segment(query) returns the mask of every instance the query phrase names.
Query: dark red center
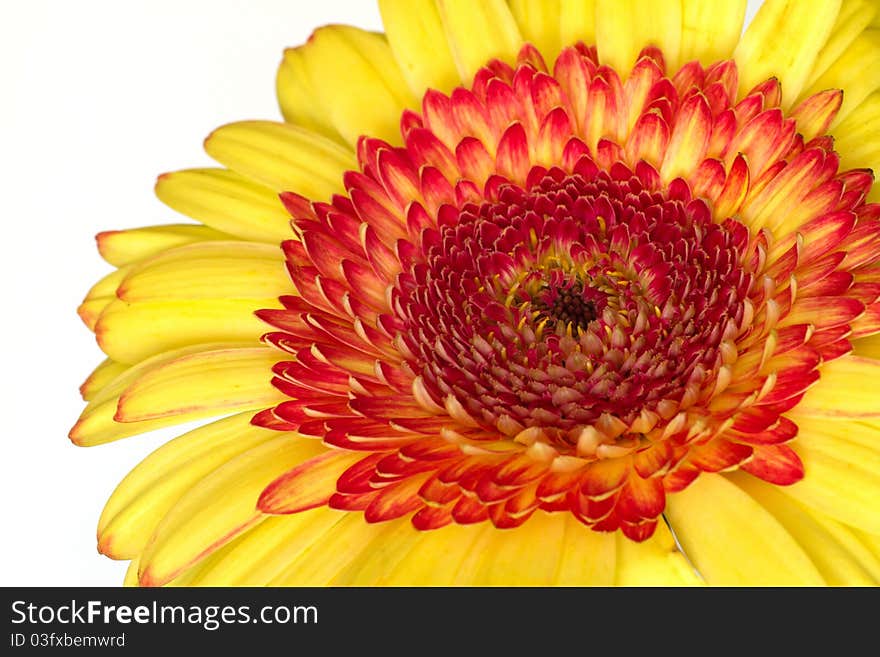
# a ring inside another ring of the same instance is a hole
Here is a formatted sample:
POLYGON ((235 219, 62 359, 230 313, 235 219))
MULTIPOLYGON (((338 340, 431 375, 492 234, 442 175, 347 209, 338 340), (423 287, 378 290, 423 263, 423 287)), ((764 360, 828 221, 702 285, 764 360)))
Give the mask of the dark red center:
POLYGON ((722 363, 721 342, 731 339, 740 323, 752 279, 739 263, 748 243, 748 231, 734 220, 716 224, 705 201, 691 198, 686 186, 654 191, 629 170, 619 166, 610 173, 595 169, 568 174, 553 168, 527 189, 510 184, 498 184, 485 203, 441 208, 439 230, 425 232, 421 245, 422 259, 399 279, 401 317, 408 329, 402 336, 413 357, 412 368, 422 375, 427 390, 439 405, 452 395, 479 425, 509 434, 527 426, 547 429, 556 444, 573 445, 579 429, 609 414, 629 424, 645 409, 660 410, 664 400, 680 401, 711 383, 722 363))

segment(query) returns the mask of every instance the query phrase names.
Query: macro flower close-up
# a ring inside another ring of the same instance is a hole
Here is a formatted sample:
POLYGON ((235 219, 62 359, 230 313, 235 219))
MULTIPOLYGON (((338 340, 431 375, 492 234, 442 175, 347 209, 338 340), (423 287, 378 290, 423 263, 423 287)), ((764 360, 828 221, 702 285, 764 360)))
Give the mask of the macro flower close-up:
POLYGON ((170 586, 855 586, 880 584, 880 221, 880 193, 873 180, 880 156, 880 0, 765 0, 746 24, 746 0, 379 0, 383 33, 341 24, 318 27, 306 43, 285 49, 275 78, 280 117, 222 124, 203 143, 216 167, 180 169, 157 176, 155 195, 181 216, 175 224, 97 231, 98 251, 114 269, 98 282, 84 280, 80 316, 106 357, 81 385, 84 408, 69 433, 75 445, 91 447, 194 421, 200 422, 147 456, 118 484, 99 516, 96 545, 110 559, 129 561, 126 585, 170 586))

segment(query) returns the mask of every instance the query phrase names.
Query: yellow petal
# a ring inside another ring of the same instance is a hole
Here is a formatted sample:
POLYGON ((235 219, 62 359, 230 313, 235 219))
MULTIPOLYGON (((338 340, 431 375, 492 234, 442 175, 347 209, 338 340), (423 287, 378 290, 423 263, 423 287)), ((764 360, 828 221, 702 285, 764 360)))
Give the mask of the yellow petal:
POLYGON ((595 44, 595 0, 560 0, 560 36, 563 47, 570 46, 580 42, 590 45, 595 44))
POLYGON ((410 554, 414 546, 424 540, 431 540, 426 534, 432 533, 420 531, 414 528, 407 518, 382 524, 381 531, 371 538, 370 542, 341 569, 329 582, 334 586, 380 586, 388 584, 390 574, 397 565, 410 554))
POLYGON ((799 428, 798 436, 792 444, 804 465, 805 475, 802 480, 789 486, 780 487, 780 491, 841 522, 872 533, 880 533, 880 431, 878 422, 869 423, 814 420, 791 414, 799 428))
POLYGON ((120 283, 115 295, 126 301, 214 299, 233 298, 267 298, 276 297, 293 292, 293 285, 284 265, 282 252, 278 246, 248 242, 213 241, 193 244, 171 249, 138 264, 120 283))
POLYGON ((857 537, 861 544, 865 546, 871 553, 875 557, 880 557, 880 535, 869 533, 851 528, 850 529, 853 535, 857 537))
POLYGON ((513 64, 523 40, 516 22, 504 0, 486 0, 476 3, 471 0, 437 0, 440 16, 461 78, 467 82, 471 81, 476 72, 490 60, 494 58, 513 64))
POLYGON ((232 458, 262 443, 279 436, 278 432, 250 425, 253 412, 245 412, 195 429, 165 444, 142 461, 120 482, 105 505, 98 524, 98 550, 114 559, 130 559, 139 554, 159 522, 182 495, 211 472, 232 458))
POLYGON ((685 554, 708 584, 726 586, 743 586, 824 585, 824 580, 808 556, 781 524, 757 501, 721 475, 703 473, 683 491, 670 496, 667 505, 667 518, 685 554))
POLYGON ((314 200, 329 200, 333 193, 345 193, 341 175, 346 171, 357 167, 352 151, 320 135, 294 125, 265 121, 243 121, 219 127, 205 140, 205 150, 213 158, 231 169, 276 191, 292 191, 314 200))
POLYGON ((124 587, 138 587, 138 572, 139 558, 133 558, 130 562, 128 567, 127 567, 123 582, 124 587))
POLYGON ((771 77, 779 78, 782 88, 782 106, 787 110, 800 95, 808 80, 818 54, 827 42, 840 9, 841 0, 766 0, 761 6, 736 48, 734 58, 738 66, 740 95, 746 93, 758 84, 771 77))
POLYGON ((379 7, 389 44, 402 73, 415 96, 420 98, 429 87, 447 93, 462 83, 443 29, 442 23, 434 0, 379 0, 379 7))
POLYGON ((419 103, 411 92, 383 35, 347 26, 334 25, 317 29, 301 51, 306 68, 315 90, 315 96, 332 124, 348 143, 355 144, 359 136, 364 135, 383 139, 396 145, 401 141, 399 126, 401 112, 406 108, 415 108, 419 103))
POLYGON ((318 100, 317 88, 308 71, 305 52, 309 49, 307 45, 285 49, 276 76, 276 91, 282 115, 286 121, 320 134, 338 142, 346 143, 331 121, 325 108, 318 100))
POLYGON ((704 582, 678 548, 669 529, 661 522, 651 538, 641 543, 634 542, 619 533, 615 535, 617 546, 617 572, 615 584, 619 586, 701 586, 704 582))
POLYGON ((249 450, 228 461, 208 475, 183 495, 164 517, 153 534, 141 557, 140 582, 144 585, 161 585, 226 543, 243 531, 259 523, 263 516, 256 509, 256 502, 263 487, 282 473, 326 449, 319 441, 294 437, 284 434, 249 450))
POLYGON ((800 415, 811 417, 838 418, 873 418, 880 417, 880 393, 870 384, 880 380, 880 361, 869 358, 848 355, 826 363, 821 368, 819 382, 809 389, 795 410, 800 415))
POLYGON ((244 533, 197 565, 194 574, 188 579, 191 586, 265 586, 280 575, 304 552, 327 533, 334 531, 336 526, 348 513, 324 507, 320 507, 290 515, 267 517, 255 527, 244 533))
POLYGON ((866 167, 874 168, 879 164, 880 138, 877 137, 877 126, 880 122, 880 92, 875 92, 866 98, 843 120, 833 130, 836 149, 840 156, 842 169, 866 167))
POLYGON ((85 401, 89 401, 93 399, 95 395, 111 381, 115 379, 126 370, 128 366, 114 361, 110 359, 105 359, 102 363, 98 365, 80 387, 80 393, 85 401))
POLYGON ((839 14, 828 41, 818 55, 808 81, 809 86, 813 84, 849 47, 860 33, 867 28, 878 11, 877 0, 843 0, 839 14))
POLYGON ((350 512, 344 514, 341 519, 298 555, 288 566, 269 582, 269 586, 326 586, 345 569, 352 560, 357 558, 377 536, 384 535, 397 524, 410 522, 405 519, 380 523, 370 524, 365 521, 362 513, 350 512))
POLYGON ((596 0, 596 43, 600 62, 613 66, 624 79, 637 61, 638 53, 646 46, 653 45, 661 48, 670 71, 676 71, 680 62, 682 15, 682 0, 596 0))
POLYGON ((178 171, 160 175, 156 183, 155 191, 158 198, 173 209, 218 230, 243 239, 277 244, 293 236, 290 226, 290 216, 279 200, 276 192, 235 172, 218 168, 205 168, 178 171))
POLYGON ((569 513, 562 513, 560 519, 564 525, 564 535, 560 542, 558 566, 552 584, 564 586, 609 586, 614 585, 617 571, 617 542, 614 534, 591 531, 569 513))
POLYGON ((552 70, 555 60, 563 46, 561 39, 561 0, 509 0, 510 9, 517 23, 523 39, 535 45, 543 56, 548 67, 552 70))
POLYGON ((820 522, 802 506, 779 491, 779 487, 764 482, 743 472, 734 472, 727 477, 745 491, 771 513, 783 526, 807 554, 827 583, 832 586, 865 586, 877 584, 871 573, 864 568, 859 557, 864 557, 864 550, 854 555, 846 544, 840 542, 841 531, 834 532, 820 522))
POLYGON ((488 523, 479 523, 472 525, 462 525, 454 524, 435 530, 423 532, 424 536, 411 549, 407 556, 390 569, 385 584, 393 586, 448 586, 455 583, 469 581, 462 571, 463 564, 473 553, 475 547, 486 533, 498 531, 488 523))
MULTIPOLYGON (((548 585, 554 582, 558 565, 561 544, 565 534, 565 519, 562 515, 537 512, 524 524, 512 530, 498 530, 494 528, 482 535, 480 542, 476 543, 469 558, 465 561, 454 582, 459 585, 524 586, 548 585)), ((592 531, 584 526, 583 532, 592 531)))
POLYGON ((279 359, 278 350, 266 347, 212 350, 185 355, 151 369, 139 377, 121 394, 115 419, 121 422, 135 422, 175 416, 188 420, 214 415, 218 413, 264 408, 284 400, 284 395, 271 384, 273 366, 279 359))
MULTIPOLYGON (((875 582, 880 582, 880 549, 871 545, 870 540, 865 539, 866 534, 836 521, 828 516, 811 509, 811 514, 848 552, 851 558, 855 559, 875 582)), ((878 541, 880 547, 880 537, 876 537, 878 541)))
POLYGON ((121 267, 172 247, 194 242, 221 239, 229 239, 228 235, 203 225, 172 224, 168 225, 100 232, 96 237, 99 252, 106 261, 115 266, 121 267))
POLYGON ((173 417, 141 422, 124 424, 118 422, 114 419, 121 394, 140 377, 152 370, 185 355, 222 348, 229 348, 238 345, 220 344, 201 344, 161 353, 132 366, 126 366, 122 372, 95 391, 70 433, 71 440, 76 444, 82 446, 90 446, 100 444, 141 433, 172 424, 179 424, 178 420, 173 417))
POLYGON ((876 334, 865 338, 858 339, 853 341, 854 353, 855 355, 876 360, 880 360, 880 334, 876 334))
POLYGON ((831 127, 833 133, 838 124, 847 118, 849 113, 880 87, 880 75, 876 72, 880 66, 880 29, 869 29, 859 34, 850 45, 804 93, 804 97, 826 89, 844 89, 843 103, 831 127))
POLYGON ((77 313, 86 325, 93 331, 101 314, 108 304, 117 298, 116 292, 120 283, 131 270, 131 264, 115 270, 103 277, 91 287, 83 301, 77 309, 77 313))
POLYGON ((277 298, 258 299, 216 299, 127 302, 117 299, 107 306, 97 322, 95 330, 99 345, 110 358, 123 363, 135 363, 156 354, 188 345, 212 342, 239 342, 259 345, 261 337, 269 327, 255 316, 254 312, 262 308, 280 308, 277 298))
POLYGON ((740 37, 748 2, 744 0, 725 0, 721 2, 714 0, 682 0, 682 17, 680 63, 698 60, 705 66, 717 61, 730 58, 740 37))

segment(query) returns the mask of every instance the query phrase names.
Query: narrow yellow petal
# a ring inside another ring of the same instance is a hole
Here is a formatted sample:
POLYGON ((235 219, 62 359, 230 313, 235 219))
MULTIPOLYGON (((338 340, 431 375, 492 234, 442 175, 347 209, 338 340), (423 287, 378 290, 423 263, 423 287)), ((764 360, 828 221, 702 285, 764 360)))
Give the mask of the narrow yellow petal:
POLYGON ((110 358, 123 363, 135 363, 155 354, 189 345, 212 342, 236 342, 260 344, 260 338, 269 328, 255 316, 254 312, 262 308, 281 308, 277 298, 258 299, 216 299, 127 302, 118 299, 110 303, 99 318, 95 330, 99 345, 110 358))
POLYGON ((447 93, 462 83, 443 29, 442 23, 434 0, 379 0, 379 8, 390 47, 410 88, 416 97, 421 97, 429 87, 447 93))
POLYGON ((715 0, 682 0, 682 19, 680 60, 682 64, 697 59, 705 66, 717 61, 730 58, 740 37, 748 2, 744 0, 726 0, 722 3, 715 0))
POLYGON ((764 482, 743 472, 734 472, 727 477, 741 488, 766 509, 778 520, 810 558, 826 582, 832 586, 865 586, 878 583, 862 565, 857 555, 852 554, 844 544, 802 506, 779 491, 779 487, 764 482))
POLYGON ((787 110, 801 94, 809 78, 818 54, 827 42, 840 9, 841 0, 766 0, 761 6, 736 48, 734 57, 739 69, 740 94, 746 93, 758 84, 771 77, 779 78, 782 88, 782 106, 787 110))
POLYGON ((516 22, 504 0, 486 0, 476 3, 471 0, 437 0, 440 16, 461 78, 467 82, 471 81, 476 72, 490 60, 494 58, 513 64, 523 40, 516 22))
POLYGON ((250 425, 253 412, 246 412, 208 424, 189 432, 165 444, 142 461, 120 482, 105 505, 98 524, 98 550, 114 559, 129 559, 139 554, 159 522, 182 495, 211 472, 229 460, 249 449, 279 436, 278 432, 250 425))
MULTIPOLYGON (((526 523, 512 530, 491 530, 483 534, 482 541, 475 546, 471 556, 464 564, 456 579, 455 584, 485 586, 547 586, 554 582, 561 553, 560 549, 565 533, 565 518, 560 514, 537 512, 526 523)), ((584 526, 583 532, 592 531, 584 526)))
POLYGON ((875 92, 866 98, 842 121, 838 123, 833 130, 836 149, 840 156, 842 169, 866 167, 873 167, 880 164, 878 153, 880 149, 880 139, 877 135, 877 127, 880 122, 880 92, 875 92))
POLYGON ((123 587, 138 587, 138 574, 139 558, 133 558, 130 562, 126 570, 123 582, 123 587))
POLYGON ((285 49, 276 76, 276 93, 282 115, 285 121, 323 135, 337 142, 346 143, 333 124, 324 106, 318 101, 317 88, 309 73, 305 55, 309 45, 285 49))
POLYGON ((759 586, 822 585, 826 583, 811 560, 785 528, 759 502, 719 474, 703 473, 686 489, 669 497, 666 516, 685 554, 708 584, 726 586, 759 586))
POLYGON ((843 0, 839 14, 828 41, 818 55, 812 71, 808 80, 808 85, 814 84, 828 69, 850 46, 856 38, 860 34, 870 25, 872 20, 878 14, 878 5, 876 0, 843 0))
POLYGON ((821 376, 817 384, 810 388, 796 408, 797 414, 810 417, 839 418, 873 418, 880 417, 880 396, 871 383, 880 380, 880 361, 863 357, 848 355, 829 362, 823 365, 820 371, 821 376))
POLYGON ((178 424, 179 420, 172 417, 142 422, 122 424, 114 419, 121 394, 140 377, 154 369, 183 356, 203 351, 234 347, 238 345, 216 343, 195 345, 158 354, 132 366, 124 366, 124 370, 95 391, 70 433, 71 440, 77 445, 86 446, 101 444, 173 424, 178 424))
POLYGON ((118 268, 172 247, 194 242, 221 239, 229 239, 228 235, 203 225, 171 224, 172 225, 154 226, 122 230, 113 230, 99 233, 96 237, 99 252, 106 261, 118 268))
POLYGON ((595 15, 596 11, 595 0, 560 0, 560 39, 563 47, 570 46, 580 42, 590 45, 595 44, 595 15))
POLYGON ((270 298, 292 293, 293 285, 285 267, 281 250, 278 246, 248 242, 212 241, 177 247, 145 260, 133 268, 119 285, 115 295, 126 301, 211 299, 236 298, 270 298))
POLYGON ((267 407, 284 400, 284 395, 271 384, 272 374, 271 368, 279 359, 278 351, 267 346, 247 349, 227 349, 201 352, 183 356, 152 369, 141 376, 123 392, 119 401, 116 417, 119 422, 135 422, 174 416, 189 419, 196 419, 224 412, 240 411, 267 407))
POLYGON ((281 241, 292 237, 289 214, 280 202, 276 192, 233 171, 217 168, 205 168, 178 171, 160 175, 156 183, 155 191, 158 198, 173 209, 220 231, 243 239, 277 244, 281 241))
POLYGON ((559 514, 564 525, 564 535, 560 543, 558 564, 553 584, 564 586, 610 586, 615 583, 617 559, 616 540, 614 534, 591 531, 569 513, 559 514))
POLYGON ((91 287, 83 301, 77 309, 77 313, 90 330, 94 331, 98 319, 108 304, 117 298, 116 293, 119 285, 132 269, 132 265, 126 265, 107 274, 91 287))
POLYGON ((80 392, 84 400, 88 401, 92 400, 97 393, 109 383, 129 368, 127 365, 116 362, 110 359, 104 359, 93 371, 80 387, 80 392))
POLYGON ((615 584, 619 586, 702 586, 704 582, 678 548, 672 535, 667 526, 661 522, 651 538, 641 543, 634 542, 619 533, 615 534, 617 549, 617 572, 615 584))
POLYGON ((469 581, 466 576, 458 580, 463 564, 470 557, 485 534, 498 531, 488 523, 480 523, 473 525, 462 525, 454 524, 435 530, 424 532, 418 543, 412 547, 409 553, 390 570, 385 581, 386 585, 399 586, 447 586, 457 581, 469 581))
POLYGON ((163 518, 150 539, 141 557, 139 580, 143 585, 162 585, 242 532, 260 522, 264 517, 256 509, 256 502, 262 489, 276 477, 326 449, 319 441, 294 437, 284 434, 249 450, 228 461, 216 469, 185 493, 163 518))
POLYGON ((267 517, 255 527, 241 535, 196 566, 197 572, 188 579, 191 586, 266 586, 294 563, 300 555, 327 533, 334 531, 336 526, 348 513, 324 507, 320 507, 290 515, 267 517))
MULTIPOLYGON (((105 505, 98 523, 98 533, 102 534, 115 517, 137 501, 147 491, 156 486, 169 474, 189 472, 200 469, 199 460, 213 460, 212 450, 216 448, 221 452, 241 434, 247 443, 248 434, 258 436, 278 437, 279 433, 249 424, 254 413, 243 412, 196 428, 166 443, 151 453, 134 468, 129 473, 117 486, 105 505)), ((227 459, 221 458, 208 469, 208 473, 227 459)))
POLYGON ((333 25, 317 29, 301 51, 308 74, 313 83, 315 96, 336 129, 348 143, 354 145, 360 135, 366 135, 382 139, 396 145, 401 142, 399 127, 401 112, 406 108, 417 108, 418 102, 407 84, 384 36, 349 26, 333 25))
POLYGON ((850 528, 853 535, 857 537, 860 542, 870 551, 873 556, 880 557, 880 535, 868 533, 863 531, 852 528, 850 528))
POLYGON ((880 360, 880 334, 876 334, 865 338, 858 339, 853 341, 854 353, 855 355, 876 360, 880 360))
POLYGON ((682 0, 596 0, 596 43, 600 62, 613 66, 624 79, 637 60, 638 54, 645 46, 652 45, 662 48, 669 71, 677 70, 680 60, 682 16, 682 0))
POLYGON ((843 103, 831 127, 833 132, 838 124, 846 119, 849 113, 880 87, 880 74, 876 73, 880 65, 880 29, 870 29, 860 33, 850 45, 818 79, 803 92, 804 97, 826 89, 844 89, 843 103))
POLYGON ((867 535, 837 521, 824 514, 811 510, 814 519, 822 525, 847 551, 852 559, 856 559, 867 574, 876 582, 880 582, 880 551, 863 538, 867 535))
POLYGON ((396 523, 409 523, 407 519, 371 524, 366 522, 362 513, 350 513, 345 514, 330 530, 324 533, 300 554, 281 572, 269 582, 269 586, 325 586, 331 583, 348 565, 352 560, 357 558, 377 536, 385 535, 396 523))
POLYGON ((216 129, 205 141, 205 150, 213 158, 231 169, 276 191, 292 191, 314 200, 329 200, 333 193, 345 193, 341 175, 346 171, 357 167, 353 151, 320 135, 294 125, 265 121, 244 121, 225 125, 216 129))
POLYGON ((529 42, 536 46, 543 56, 549 68, 553 67, 555 60, 563 46, 561 38, 561 0, 509 0, 510 8, 524 40, 529 42))
POLYGON ((792 415, 799 428, 798 436, 792 444, 804 465, 805 475, 802 480, 790 486, 780 487, 780 491, 795 498, 810 508, 815 509, 841 522, 872 533, 880 533, 880 423, 870 423, 827 421, 815 421, 792 415))
POLYGON ((359 554, 353 557, 347 564, 329 583, 334 586, 381 586, 386 584, 394 567, 410 554, 415 545, 429 537, 424 536, 427 532, 420 531, 414 528, 407 517, 394 521, 383 523, 382 532, 375 535, 359 554))

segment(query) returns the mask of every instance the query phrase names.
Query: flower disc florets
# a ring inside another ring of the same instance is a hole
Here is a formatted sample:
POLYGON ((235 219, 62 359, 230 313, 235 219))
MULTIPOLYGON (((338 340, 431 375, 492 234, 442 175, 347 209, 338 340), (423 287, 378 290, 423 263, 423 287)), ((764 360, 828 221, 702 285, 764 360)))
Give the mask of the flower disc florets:
POLYGON ((677 185, 678 198, 652 190, 622 163, 609 174, 585 158, 570 176, 560 169, 533 169, 536 180, 526 190, 510 184, 498 184, 483 205, 467 204, 458 212, 440 212, 438 231, 423 242, 424 260, 399 278, 398 288, 405 331, 401 334, 430 397, 466 414, 484 428, 514 437, 524 431, 568 454, 589 457, 637 448, 649 433, 679 410, 711 395, 726 360, 731 358, 752 279, 740 263, 748 245, 747 229, 733 221, 716 225, 704 200, 692 200, 685 185, 677 185), (613 432, 600 446, 591 442, 597 423, 613 432))
POLYGON ((406 111, 401 120, 403 147, 364 137, 359 143, 360 171, 345 174, 347 194, 321 204, 293 194, 283 195, 299 239, 284 243, 289 270, 298 295, 280 299, 286 309, 261 311, 260 316, 278 329, 264 338, 294 357, 275 366, 275 385, 291 399, 257 416, 254 423, 318 437, 333 449, 279 478, 262 493, 261 510, 287 514, 322 504, 363 512, 370 522, 408 515, 419 529, 490 520, 498 527, 517 527, 538 509, 569 512, 596 530, 620 530, 637 541, 652 535, 668 494, 683 489, 701 473, 741 468, 774 484, 791 484, 804 476, 800 458, 787 444, 798 430, 787 414, 819 378, 821 365, 850 351, 849 337, 875 333, 879 329, 877 257, 867 244, 878 235, 878 206, 863 202, 873 180, 867 171, 840 171, 826 131, 841 101, 836 91, 811 96, 786 117, 777 81, 768 80, 737 101, 737 69, 731 61, 704 68, 694 61, 667 78, 660 52, 648 48, 625 79, 582 46, 562 50, 551 75, 533 47, 524 47, 516 70, 497 61, 478 72, 471 89, 458 88, 449 96, 427 91, 421 115, 406 111))

